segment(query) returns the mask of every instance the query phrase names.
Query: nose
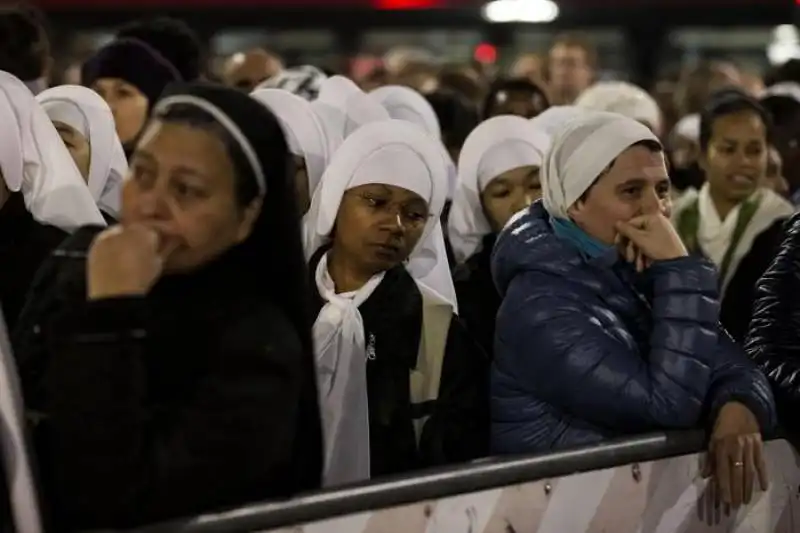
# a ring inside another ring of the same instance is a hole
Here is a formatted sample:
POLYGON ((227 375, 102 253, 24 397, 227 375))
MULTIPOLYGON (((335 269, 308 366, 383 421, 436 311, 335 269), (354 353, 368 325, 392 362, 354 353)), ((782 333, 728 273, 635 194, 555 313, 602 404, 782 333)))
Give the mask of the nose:
POLYGON ((407 224, 399 212, 393 210, 388 212, 381 222, 381 229, 388 232, 394 236, 399 237, 403 236, 407 229, 407 224))
POLYGON ((650 188, 643 194, 641 204, 641 210, 643 214, 649 215, 664 212, 664 199, 660 197, 655 188, 650 188))
POLYGON ((142 218, 154 220, 165 220, 169 218, 170 211, 166 191, 160 186, 154 186, 147 190, 141 192, 136 199, 136 205, 138 213, 142 218))

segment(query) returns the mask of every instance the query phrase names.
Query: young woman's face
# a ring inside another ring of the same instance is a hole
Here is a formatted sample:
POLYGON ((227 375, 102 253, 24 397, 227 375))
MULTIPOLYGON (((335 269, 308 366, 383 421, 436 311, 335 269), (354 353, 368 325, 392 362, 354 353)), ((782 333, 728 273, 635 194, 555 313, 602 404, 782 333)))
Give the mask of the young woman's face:
POLYGON ((84 180, 88 181, 91 159, 91 147, 87 139, 74 128, 60 121, 54 121, 53 124, 58 133, 73 159, 84 180))
POLYGON ((422 235, 430 215, 428 203, 414 192, 396 186, 380 184, 367 184, 350 189, 345 192, 338 211, 333 238, 334 251, 345 256, 358 265, 359 269, 372 275, 390 269, 406 260, 413 250, 422 235))
POLYGON ((528 206, 542 196, 542 192, 539 174, 539 166, 523 166, 504 172, 493 179, 481 193, 481 199, 484 211, 493 231, 498 232, 505 226, 507 222, 514 214, 528 206))
POLYGON ((670 185, 663 153, 652 150, 644 146, 632 146, 623 152, 609 169, 593 185, 582 200, 577 201, 568 212, 573 221, 586 232, 606 244, 613 245, 617 234, 615 226, 618 221, 626 221, 638 216, 660 213, 667 217, 671 216, 671 207, 670 185))
POLYGON ((144 133, 131 159, 130 173, 123 186, 122 205, 122 224, 140 223, 153 227, 162 238, 162 247, 175 250, 166 258, 166 270, 171 272, 190 270, 207 262, 248 237, 262 205, 259 198, 246 207, 239 206, 236 195, 236 180, 233 164, 222 140, 212 131, 181 124, 155 121, 144 133))
POLYGON ((704 171, 712 193, 733 202, 743 201, 762 185, 766 170, 768 151, 766 126, 758 114, 751 111, 743 111, 718 117, 712 124, 711 135, 706 152, 700 155, 699 162, 704 171))
POLYGON ((100 78, 90 87, 107 102, 114 116, 117 133, 121 142, 125 144, 134 141, 144 125, 147 118, 149 103, 147 97, 132 85, 120 79, 114 78, 100 78))

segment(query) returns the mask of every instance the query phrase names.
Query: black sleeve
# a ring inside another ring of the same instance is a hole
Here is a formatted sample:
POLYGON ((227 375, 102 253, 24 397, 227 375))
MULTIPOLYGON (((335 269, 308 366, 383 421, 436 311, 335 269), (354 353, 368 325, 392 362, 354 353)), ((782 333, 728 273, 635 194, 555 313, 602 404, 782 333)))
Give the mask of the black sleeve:
POLYGON ((749 252, 744 258, 727 288, 724 298, 721 303, 720 320, 726 330, 736 342, 743 343, 747 335, 752 315, 756 294, 756 284, 770 265, 782 241, 784 234, 783 229, 784 219, 776 222, 756 238, 749 252))
POLYGON ((319 464, 322 443, 297 441, 302 419, 300 396, 313 376, 307 374, 300 343, 288 320, 277 311, 247 319, 209 349, 217 351, 206 374, 199 377, 194 391, 161 412, 153 413, 147 401, 148 385, 145 363, 148 330, 146 301, 137 297, 87 302, 47 327, 49 361, 43 379, 52 481, 51 493, 61 520, 76 528, 127 527, 239 505, 258 499, 287 496, 300 488, 292 470, 300 453, 311 464, 319 464))
POLYGON ((794 215, 787 226, 786 236, 774 260, 757 285, 756 298, 749 334, 745 347, 748 354, 760 367, 767 376, 775 394, 779 410, 794 412, 800 407, 800 301, 798 297, 800 293, 800 215, 794 215))
POLYGON ((469 334, 461 320, 454 314, 449 330, 438 398, 431 417, 426 423, 421 436, 420 449, 424 466, 444 465, 486 457, 489 449, 489 422, 488 397, 489 359, 469 334))

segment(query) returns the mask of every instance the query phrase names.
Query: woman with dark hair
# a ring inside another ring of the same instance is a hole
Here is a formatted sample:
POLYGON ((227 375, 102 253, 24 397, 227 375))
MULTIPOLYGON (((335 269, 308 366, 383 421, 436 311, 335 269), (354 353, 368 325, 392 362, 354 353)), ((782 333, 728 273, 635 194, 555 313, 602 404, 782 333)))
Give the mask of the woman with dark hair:
POLYGON ((189 27, 179 20, 163 17, 134 22, 122 28, 110 43, 102 48, 83 65, 81 74, 82 84, 93 89, 107 101, 113 112, 118 135, 129 155, 148 117, 150 110, 168 84, 181 81, 191 82, 200 78, 202 71, 202 50, 198 38, 189 27))
POLYGON ((492 84, 490 91, 483 104, 483 120, 500 115, 515 115, 530 119, 535 117, 545 110, 550 106, 548 96, 542 88, 526 80, 520 79, 501 79, 492 84))
POLYGON ((309 293, 286 143, 278 121, 265 107, 237 90, 192 83, 173 87, 158 103, 131 160, 131 173, 124 183, 120 224, 104 232, 90 226, 78 231, 41 270, 15 336, 15 348, 28 409, 38 414, 34 432, 45 496, 59 529, 122 528, 291 494, 320 486, 321 437, 308 313, 309 293))

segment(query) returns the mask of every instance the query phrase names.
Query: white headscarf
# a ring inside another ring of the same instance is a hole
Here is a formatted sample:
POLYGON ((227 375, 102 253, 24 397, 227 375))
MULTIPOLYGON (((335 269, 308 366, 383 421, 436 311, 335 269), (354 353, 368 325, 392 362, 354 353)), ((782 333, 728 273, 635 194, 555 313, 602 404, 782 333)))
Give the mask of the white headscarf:
POLYGON ((36 101, 29 89, 17 78, 6 72, 0 71, 0 169, 8 187, 13 192, 21 192, 28 210, 37 221, 71 231, 81 226, 91 224, 104 226, 105 222, 72 158, 49 118, 36 101))
POLYGON ((391 117, 384 107, 370 99, 354 82, 347 78, 340 76, 333 76, 323 82, 318 99, 311 103, 312 108, 319 118, 325 133, 329 154, 335 154, 342 142, 352 133, 362 126, 369 123, 387 120, 391 117))
MULTIPOLYGON (((438 118, 434 109, 424 96, 412 89, 404 86, 390 85, 376 89, 368 94, 371 98, 384 107, 393 119, 403 120, 417 125, 438 141, 441 141, 442 133, 438 118)), ((451 159, 443 144, 442 149, 451 163, 448 176, 448 200, 453 198, 457 184, 457 173, 455 163, 451 159)))
POLYGON ((696 143, 699 142, 700 132, 700 114, 690 114, 681 118, 676 124, 673 129, 672 135, 686 138, 696 143))
POLYGON ((106 101, 90 88, 74 85, 64 85, 45 90, 36 98, 52 121, 62 122, 78 131, 90 144, 91 154, 88 182, 89 190, 100 209, 115 218, 119 218, 121 206, 121 194, 122 182, 128 171, 128 163, 121 143, 117 134, 113 115, 106 101))
POLYGON ((330 156, 324 130, 319 118, 312 108, 310 103, 302 98, 291 93, 280 89, 257 89, 250 95, 270 109, 280 121, 285 132, 289 150, 293 155, 301 157, 305 160, 309 186, 309 193, 312 197, 321 179, 330 156))
POLYGON ((635 120, 616 113, 598 112, 587 111, 585 115, 572 120, 554 140, 552 147, 545 155, 540 174, 543 188, 543 202, 545 208, 551 216, 568 220, 568 210, 591 186, 600 175, 621 153, 634 144, 641 141, 651 141, 661 144, 649 128, 635 120))
POLYGON ((644 122, 654 129, 655 133, 660 134, 662 126, 662 118, 660 109, 657 103, 648 93, 638 86, 623 81, 608 81, 596 83, 584 91, 577 99, 575 105, 586 109, 618 113, 638 121, 644 122))
POLYGON ((481 194, 491 181, 504 172, 524 166, 541 166, 544 156, 550 145, 550 137, 530 121, 516 116, 507 115, 490 118, 482 123, 467 137, 461 152, 458 168, 458 185, 449 216, 448 230, 451 246, 457 262, 462 263, 477 252, 484 236, 490 234, 492 230, 482 207, 481 194))
MULTIPOLYGON (((447 181, 447 164, 441 152, 419 128, 403 121, 391 120, 386 122, 366 125, 346 140, 329 165, 304 220, 304 239, 308 258, 328 241, 345 191, 368 183, 380 183, 398 186, 415 192, 428 202, 430 217, 420 239, 409 258, 406 268, 420 286, 454 304, 455 293, 447 262, 439 217, 444 206, 447 181)), ((354 293, 336 294, 327 271, 327 253, 317 268, 315 277, 318 290, 326 302, 313 327, 325 444, 325 482, 327 486, 369 478, 369 436, 366 388, 366 363, 368 348, 364 338, 362 321, 358 306, 366 300, 380 283, 383 273, 376 276, 354 293)))
POLYGON ((552 106, 530 120, 537 128, 549 135, 551 139, 557 135, 565 126, 571 120, 582 115, 584 110, 575 106, 568 105, 562 106, 552 106))
POLYGON ((418 125, 436 139, 441 139, 441 130, 437 115, 429 102, 419 92, 404 86, 391 85, 381 87, 372 91, 369 96, 385 108, 393 119, 405 120, 418 125))

